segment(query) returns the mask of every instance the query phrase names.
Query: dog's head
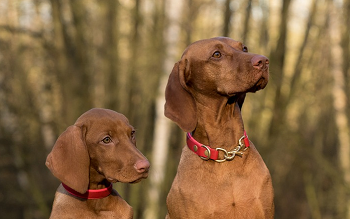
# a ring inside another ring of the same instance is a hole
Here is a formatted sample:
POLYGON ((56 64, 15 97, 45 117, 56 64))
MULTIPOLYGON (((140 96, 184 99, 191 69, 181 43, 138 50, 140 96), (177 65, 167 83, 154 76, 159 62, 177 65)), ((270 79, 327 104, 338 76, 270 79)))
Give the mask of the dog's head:
POLYGON ((148 176, 149 162, 136 147, 135 132, 134 128, 130 125, 126 117, 123 115, 114 111, 105 109, 91 109, 79 117, 74 125, 67 128, 67 130, 60 135, 46 161, 46 165, 54 175, 65 184, 80 193, 85 193, 88 188, 90 177, 90 170, 93 170, 101 176, 111 182, 137 182, 148 176))
POLYGON ((193 131, 196 125, 196 105, 194 95, 200 95, 215 98, 226 97, 235 100, 242 108, 246 92, 255 92, 266 87, 268 82, 269 72, 269 61, 265 56, 249 53, 247 47, 240 42, 224 37, 216 37, 218 38, 207 39, 198 41, 190 45, 184 52, 180 61, 176 63, 170 75, 166 89, 166 94, 165 115, 179 125, 183 130, 188 132, 193 131))

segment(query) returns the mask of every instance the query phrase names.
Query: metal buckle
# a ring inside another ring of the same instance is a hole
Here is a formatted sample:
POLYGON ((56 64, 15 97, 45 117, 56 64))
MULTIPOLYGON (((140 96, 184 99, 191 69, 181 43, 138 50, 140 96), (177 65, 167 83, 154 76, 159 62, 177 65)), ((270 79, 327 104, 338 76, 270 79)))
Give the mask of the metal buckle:
MULTIPOLYGON (((243 152, 244 151, 248 149, 248 147, 245 147, 244 143, 242 142, 245 137, 246 136, 242 136, 239 140, 238 145, 231 151, 227 151, 226 149, 222 148, 216 148, 217 151, 222 151, 224 154, 224 158, 222 159, 213 160, 219 163, 225 162, 226 161, 230 161, 234 159, 236 155, 237 156, 243 157, 243 152), (241 150, 244 146, 244 148, 242 152, 241 150)), ((205 161, 209 160, 211 155, 211 152, 209 147, 205 145, 201 145, 201 147, 205 148, 207 153, 207 157, 199 156, 199 157, 205 161)), ((193 149, 196 151, 198 150, 193 149)), ((197 147, 196 144, 195 146, 197 147)))
POLYGON ((233 159, 235 155, 236 154, 234 154, 229 157, 229 154, 226 149, 220 148, 216 148, 217 151, 221 151, 225 153, 224 155, 224 159, 220 159, 214 160, 219 163, 226 161, 228 157, 232 160, 233 159), (231 158, 232 156, 232 159, 231 158))
POLYGON ((201 147, 204 147, 208 153, 208 156, 206 157, 199 156, 200 158, 206 161, 210 159, 211 153, 210 149, 206 146, 205 145, 201 145, 201 147))
MULTIPOLYGON (((225 150, 227 149, 221 148, 216 148, 217 151, 221 151, 224 152, 224 159, 220 159, 214 160, 219 163, 226 161, 230 161, 233 160, 236 155, 242 157, 244 152, 240 151, 245 145, 242 142, 242 141, 245 137, 246 136, 242 136, 239 140, 239 145, 234 148, 234 150, 230 151, 225 150)), ((243 151, 247 150, 248 148, 249 147, 245 147, 243 151)))

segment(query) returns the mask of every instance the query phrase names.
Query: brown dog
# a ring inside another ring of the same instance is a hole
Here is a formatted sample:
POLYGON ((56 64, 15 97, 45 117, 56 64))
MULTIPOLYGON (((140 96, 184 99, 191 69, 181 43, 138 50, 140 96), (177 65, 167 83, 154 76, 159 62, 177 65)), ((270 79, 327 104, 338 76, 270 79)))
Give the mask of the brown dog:
POLYGON ((274 218, 273 190, 270 173, 255 147, 249 140, 245 132, 240 110, 247 92, 254 92, 265 87, 268 81, 268 59, 264 56, 248 53, 247 48, 241 43, 228 38, 219 37, 195 42, 186 49, 180 61, 176 63, 170 75, 166 89, 165 115, 179 125, 182 130, 189 132, 187 136, 187 145, 183 149, 177 173, 167 198, 168 213, 167 218, 176 219, 213 218, 220 219, 237 218, 241 219, 248 218, 274 218))
POLYGON ((148 177, 149 162, 136 147, 135 132, 134 128, 130 125, 126 117, 121 114, 111 110, 103 109, 91 109, 79 117, 74 125, 67 128, 67 130, 60 135, 46 161, 46 165, 50 170, 62 183, 57 189, 50 218, 82 218, 86 219, 95 218, 125 218, 129 219, 133 217, 133 212, 131 207, 119 195, 112 187, 111 183, 120 182, 138 182, 143 178, 148 177))

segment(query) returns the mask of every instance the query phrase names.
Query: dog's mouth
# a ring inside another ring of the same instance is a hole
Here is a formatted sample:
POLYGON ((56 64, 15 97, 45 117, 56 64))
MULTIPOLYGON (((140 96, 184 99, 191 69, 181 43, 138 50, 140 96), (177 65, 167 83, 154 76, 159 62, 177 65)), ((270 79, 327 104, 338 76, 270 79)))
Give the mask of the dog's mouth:
POLYGON ((133 179, 131 177, 127 177, 123 176, 122 178, 124 179, 117 179, 110 177, 106 177, 107 180, 112 183, 122 182, 125 183, 130 183, 132 184, 140 182, 142 180, 147 178, 148 176, 148 172, 144 173, 143 174, 138 176, 133 179))
POLYGON ((141 181, 142 181, 143 178, 139 178, 141 179, 138 179, 129 183, 133 184, 137 183, 141 181))
POLYGON ((248 91, 248 92, 252 92, 255 93, 257 91, 265 88, 267 84, 267 79, 265 77, 261 77, 248 91))
POLYGON ((137 183, 143 180, 144 178, 145 180, 148 176, 148 172, 146 172, 140 175, 134 180, 131 180, 128 182, 132 184, 137 183))
POLYGON ((144 179, 146 179, 148 176, 148 172, 146 172, 142 174, 139 178, 135 180, 130 182, 130 183, 134 184, 132 183, 137 183, 144 179))

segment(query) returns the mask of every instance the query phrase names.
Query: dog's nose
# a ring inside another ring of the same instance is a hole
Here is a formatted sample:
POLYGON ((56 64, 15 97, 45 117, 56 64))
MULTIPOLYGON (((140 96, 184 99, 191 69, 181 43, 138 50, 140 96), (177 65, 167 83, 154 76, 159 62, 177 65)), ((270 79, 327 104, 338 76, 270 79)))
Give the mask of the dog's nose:
POLYGON ((254 68, 258 69, 259 70, 260 70, 269 66, 269 61, 267 57, 260 55, 256 55, 252 57, 251 62, 254 68))
POLYGON ((148 171, 150 166, 150 164, 148 160, 140 160, 136 162, 134 166, 134 167, 138 173, 143 173, 148 171))

